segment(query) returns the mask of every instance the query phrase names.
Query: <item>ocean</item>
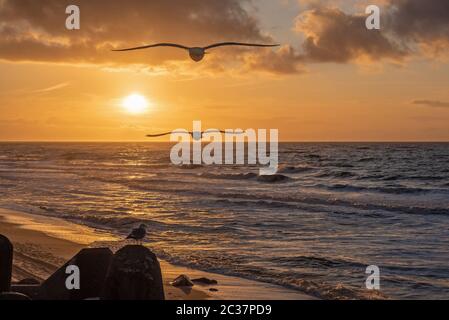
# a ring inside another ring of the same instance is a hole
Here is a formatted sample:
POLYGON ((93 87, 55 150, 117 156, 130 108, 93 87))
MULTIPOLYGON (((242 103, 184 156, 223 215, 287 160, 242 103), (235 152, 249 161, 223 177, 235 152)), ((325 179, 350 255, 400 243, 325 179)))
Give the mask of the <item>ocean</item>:
POLYGON ((324 298, 347 298, 352 299, 373 297, 373 293, 365 289, 366 268, 373 264, 380 268, 381 297, 396 299, 449 299, 449 143, 281 143, 279 147, 279 177, 274 180, 258 176, 259 167, 246 165, 198 166, 175 166, 170 163, 170 143, 0 143, 0 206, 36 214, 55 216, 124 236, 134 227, 141 223, 147 224, 149 232, 146 243, 162 258, 174 263, 214 272, 278 284, 324 298))

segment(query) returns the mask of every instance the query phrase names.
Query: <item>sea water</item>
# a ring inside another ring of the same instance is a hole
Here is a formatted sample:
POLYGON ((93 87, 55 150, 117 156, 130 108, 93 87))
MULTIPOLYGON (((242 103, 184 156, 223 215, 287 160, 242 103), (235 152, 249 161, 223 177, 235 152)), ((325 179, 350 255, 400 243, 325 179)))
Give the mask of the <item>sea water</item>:
POLYGON ((206 270, 279 284, 325 298, 363 298, 369 296, 365 286, 366 268, 371 265, 379 266, 382 295, 392 298, 449 299, 449 144, 439 143, 280 143, 279 148, 279 179, 260 179, 258 166, 238 165, 207 166, 199 165, 176 166, 170 163, 170 144, 158 143, 1 143, 0 148, 0 206, 67 219, 122 235, 141 223, 147 224, 149 233, 147 242, 160 256, 172 262, 206 270))

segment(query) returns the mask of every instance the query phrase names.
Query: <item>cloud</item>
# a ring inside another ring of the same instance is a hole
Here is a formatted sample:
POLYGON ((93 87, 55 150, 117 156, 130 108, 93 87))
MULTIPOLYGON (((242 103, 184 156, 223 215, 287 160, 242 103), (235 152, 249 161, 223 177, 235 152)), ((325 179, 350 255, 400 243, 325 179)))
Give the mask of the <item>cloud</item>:
POLYGON ((397 35, 416 41, 432 40, 444 38, 449 41, 449 2, 446 0, 429 0, 425 1, 419 0, 391 0, 388 6, 391 6, 389 19, 388 23, 390 28, 392 28, 397 35))
POLYGON ((257 70, 275 74, 296 74, 305 72, 302 57, 291 45, 284 45, 278 51, 267 50, 261 53, 255 53, 247 54, 244 58, 246 67, 251 70, 257 70))
POLYGON ((329 62, 344 63, 361 61, 380 61, 384 60, 397 61, 402 61, 406 58, 431 55, 448 55, 449 43, 449 0, 385 0, 378 4, 382 6, 382 25, 381 30, 366 30, 365 25, 366 14, 346 13, 333 5, 334 1, 301 1, 309 7, 297 17, 295 30, 307 37, 302 46, 304 60, 311 62, 329 62))
POLYGON ((429 0, 425 1, 419 0, 390 0, 389 4, 390 8, 390 13, 387 17, 387 26, 396 37, 401 39, 406 42, 416 45, 424 54, 443 55, 447 55, 449 47, 449 1, 445 0, 429 0))
POLYGON ((278 49, 223 48, 211 51, 206 63, 194 64, 189 61, 185 52, 171 48, 161 48, 123 53, 111 52, 110 48, 134 46, 156 42, 176 42, 191 46, 201 46, 220 41, 236 41, 269 42, 274 41, 261 27, 259 22, 249 9, 257 5, 257 1, 245 0, 127 0, 79 0, 75 3, 81 7, 81 31, 70 31, 65 29, 65 8, 74 2, 70 0, 0 0, 0 59, 14 61, 102 64, 106 70, 143 70, 153 74, 180 73, 186 74, 259 71, 274 74, 296 74, 305 72, 308 63, 359 63, 386 62, 403 63, 415 57, 449 56, 449 0, 379 0, 378 4, 382 7, 382 30, 367 30, 365 26, 366 16, 362 10, 369 1, 315 0, 299 0, 301 10, 292 25, 301 42, 284 45, 278 49))
POLYGON ((308 10, 299 15, 296 21, 295 31, 304 34, 306 38, 302 46, 303 52, 303 60, 310 62, 330 62, 345 63, 362 59, 376 60, 389 59, 398 61, 404 58, 406 51, 395 43, 381 32, 374 30, 368 30, 365 26, 366 15, 350 14, 345 13, 339 9, 319 6, 319 7, 308 10))
MULTIPOLYGON (((188 0, 129 0, 125 1, 117 0, 106 1, 102 0, 79 0, 75 2, 81 8, 81 30, 68 31, 65 27, 65 8, 74 2, 70 0, 2 0, 0 8, 0 59, 15 61, 29 61, 75 63, 86 63, 126 65, 140 64, 154 68, 177 61, 185 60, 187 53, 173 48, 165 48, 132 52, 124 54, 109 51, 114 47, 134 46, 156 42, 177 42, 190 46, 207 44, 222 41, 272 41, 261 30, 256 19, 250 15, 244 7, 248 0, 188 0)), ((220 55, 222 50, 215 50, 213 55, 220 55)))
POLYGON ((65 83, 61 83, 50 87, 45 88, 32 91, 32 93, 46 93, 55 91, 66 87, 69 86, 70 83, 66 82, 65 83))
POLYGON ((413 101, 413 104, 431 107, 442 108, 449 108, 449 102, 444 102, 436 100, 417 100, 413 101))

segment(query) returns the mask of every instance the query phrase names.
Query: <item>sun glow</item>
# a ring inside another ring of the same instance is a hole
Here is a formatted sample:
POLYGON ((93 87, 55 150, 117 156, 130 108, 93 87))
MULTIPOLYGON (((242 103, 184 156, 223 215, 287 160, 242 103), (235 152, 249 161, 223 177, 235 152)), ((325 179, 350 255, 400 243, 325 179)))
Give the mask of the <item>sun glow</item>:
POLYGON ((146 112, 149 106, 147 99, 143 96, 139 94, 131 94, 123 99, 122 105, 125 111, 131 114, 141 114, 146 112))

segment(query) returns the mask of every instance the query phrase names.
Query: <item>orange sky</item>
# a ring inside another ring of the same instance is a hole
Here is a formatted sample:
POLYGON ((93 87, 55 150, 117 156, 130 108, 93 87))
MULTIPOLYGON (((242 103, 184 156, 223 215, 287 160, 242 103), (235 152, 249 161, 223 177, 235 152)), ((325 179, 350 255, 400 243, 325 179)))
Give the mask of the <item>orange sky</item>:
POLYGON ((449 141, 449 66, 448 62, 449 14, 447 0, 420 1, 410 0, 404 2, 423 5, 422 16, 410 16, 407 6, 400 7, 395 0, 379 1, 384 4, 385 28, 373 35, 361 25, 364 1, 321 1, 320 7, 307 1, 268 0, 251 2, 245 1, 154 1, 150 4, 138 0, 114 2, 98 14, 104 1, 80 1, 82 22, 80 31, 67 31, 64 27, 65 13, 64 0, 41 0, 42 7, 25 0, 0 0, 0 140, 114 140, 143 140, 146 133, 192 127, 192 120, 202 120, 204 128, 277 128, 283 141, 449 141), (189 45, 206 45, 212 42, 231 41, 282 42, 280 49, 215 49, 200 64, 189 60, 186 53, 173 49, 152 49, 147 51, 126 53, 109 52, 111 48, 163 41, 174 41, 189 45), (150 103, 148 112, 136 115, 126 112, 122 105, 123 98, 135 92, 145 96, 150 103), (404 29, 408 19, 421 22, 416 29, 404 29), (389 9, 394 5, 399 9, 394 17, 389 9), (433 7, 426 7, 421 3, 432 3, 433 7))

